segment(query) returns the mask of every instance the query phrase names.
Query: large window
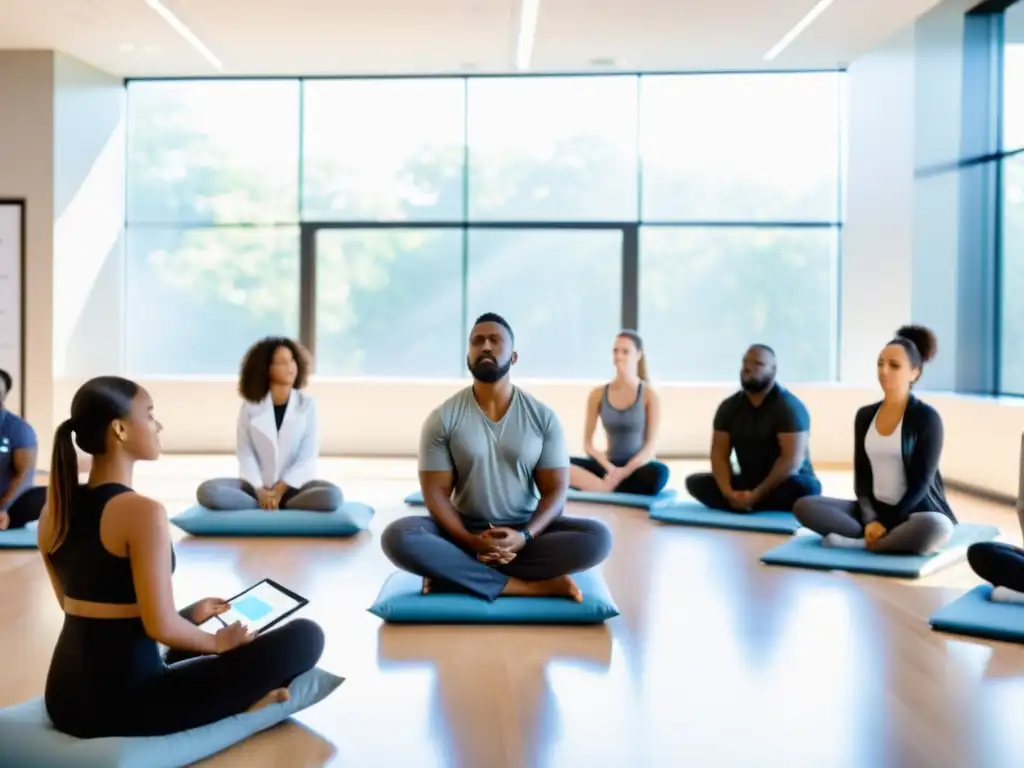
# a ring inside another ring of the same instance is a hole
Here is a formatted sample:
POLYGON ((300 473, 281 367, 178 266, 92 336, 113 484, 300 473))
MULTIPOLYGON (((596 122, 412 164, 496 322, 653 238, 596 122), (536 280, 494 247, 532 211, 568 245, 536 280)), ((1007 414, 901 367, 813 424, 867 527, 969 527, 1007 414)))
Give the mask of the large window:
POLYGON ((787 74, 771 76, 739 74, 706 77, 684 76, 642 77, 640 118, 643 171, 643 218, 648 221, 804 221, 835 222, 838 218, 840 116, 840 83, 834 74, 787 74))
POLYGON ((1024 97, 1024 2, 1019 2, 1006 10, 1003 21, 1002 145, 1005 156, 999 160, 1001 181, 1000 198, 1001 293, 999 389, 1003 392, 1024 395, 1024 357, 1021 347, 1024 336, 1024 303, 1020 300, 1024 293, 1024 97))
POLYGON ((621 230, 589 230, 539 229, 533 230, 471 229, 468 241, 468 322, 485 312, 494 311, 512 320, 519 357, 514 370, 519 377, 565 379, 598 378, 610 375, 613 338, 620 328, 622 239, 621 230))
POLYGON ((303 218, 307 220, 416 221, 461 221, 464 203, 463 186, 465 127, 465 85, 460 79, 412 79, 391 81, 313 80, 303 84, 303 218))
POLYGON ((470 159, 469 190, 469 218, 476 220, 528 221, 539 220, 635 220, 637 216, 637 77, 569 77, 565 78, 488 78, 469 81, 467 118, 470 159))
POLYGON ((1010 150, 1024 148, 1024 2, 1018 2, 1006 10, 1004 17, 1003 78, 1003 147, 1010 150))
POLYGON ((835 306, 837 285, 836 234, 829 229, 645 227, 641 233, 640 293, 640 326, 644 331, 650 371, 658 380, 727 381, 738 379, 742 355, 751 342, 767 343, 778 352, 780 377, 788 381, 826 381, 834 378, 837 339, 835 306))
POLYGON ((464 368, 457 341, 463 334, 462 267, 463 233, 462 229, 322 229, 316 237, 316 308, 317 370, 321 375, 426 378, 457 378, 464 368))
POLYGON ((213 227, 193 228, 141 227, 127 230, 127 315, 126 362, 129 372, 139 375, 236 375, 243 353, 253 341, 267 334, 299 335, 299 240, 297 227, 213 227))
POLYGON ((599 379, 610 376, 612 338, 621 327, 636 327, 648 340, 654 374, 660 381, 734 379, 742 348, 757 340, 778 348, 787 380, 828 380, 834 375, 841 131, 840 72, 706 75, 134 81, 128 87, 127 365, 132 375, 234 375, 246 346, 267 333, 296 335, 315 351, 317 375, 428 378, 464 377, 468 326, 481 311, 500 311, 516 329, 520 378, 599 379))

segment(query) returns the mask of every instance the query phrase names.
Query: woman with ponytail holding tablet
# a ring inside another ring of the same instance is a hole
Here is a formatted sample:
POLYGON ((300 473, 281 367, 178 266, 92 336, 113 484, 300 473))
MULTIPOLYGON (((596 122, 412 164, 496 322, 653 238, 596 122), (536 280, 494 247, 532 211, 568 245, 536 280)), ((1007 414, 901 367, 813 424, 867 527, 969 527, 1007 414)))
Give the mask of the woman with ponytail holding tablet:
POLYGON ((172 584, 175 561, 166 514, 161 504, 131 490, 134 463, 158 458, 160 424, 155 420, 150 395, 135 383, 119 377, 100 377, 84 383, 73 399, 70 418, 56 429, 47 502, 39 522, 38 545, 65 618, 48 673, 45 696, 47 711, 56 729, 80 738, 163 735, 194 728, 287 698, 289 682, 317 664, 324 646, 322 629, 301 618, 254 637, 240 621, 207 632, 197 626, 231 609, 222 599, 204 599, 179 613, 174 610, 172 584), (75 444, 94 458, 87 485, 79 485, 75 444), (166 660, 160 656, 158 643, 170 648, 166 660))
POLYGON ((571 458, 570 487, 587 492, 617 492, 651 496, 659 494, 668 482, 669 472, 667 465, 654 460, 655 443, 660 422, 660 400, 648 381, 646 360, 641 337, 635 331, 623 330, 616 337, 613 353, 616 375, 610 383, 593 390, 588 398, 585 427, 585 449, 588 456, 571 458), (608 451, 602 453, 592 444, 599 418, 605 430, 608 451))
POLYGON ((947 501, 939 466, 943 444, 943 423, 937 410, 912 395, 912 386, 918 381, 924 365, 935 356, 937 344, 933 332, 921 326, 903 326, 879 354, 876 373, 885 397, 879 402, 860 408, 855 418, 854 480, 856 500, 843 500, 814 495, 797 501, 793 512, 802 525, 823 536, 823 546, 866 549, 882 553, 923 555, 935 553, 949 541, 957 521, 947 501))

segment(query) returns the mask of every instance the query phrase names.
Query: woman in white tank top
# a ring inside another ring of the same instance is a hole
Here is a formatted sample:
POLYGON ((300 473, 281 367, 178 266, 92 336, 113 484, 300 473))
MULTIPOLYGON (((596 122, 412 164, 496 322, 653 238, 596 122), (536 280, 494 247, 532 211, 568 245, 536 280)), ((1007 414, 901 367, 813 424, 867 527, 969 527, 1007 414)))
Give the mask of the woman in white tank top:
POLYGON ((939 466, 943 439, 943 424, 937 411, 913 395, 911 389, 920 376, 924 365, 937 351, 934 333, 920 326, 903 326, 881 352, 878 359, 878 379, 884 394, 883 400, 859 409, 855 419, 855 445, 854 480, 856 501, 817 496, 806 497, 797 502, 793 513, 804 526, 823 536, 823 546, 862 548, 885 553, 928 554, 938 551, 949 541, 957 521, 947 502, 939 466))

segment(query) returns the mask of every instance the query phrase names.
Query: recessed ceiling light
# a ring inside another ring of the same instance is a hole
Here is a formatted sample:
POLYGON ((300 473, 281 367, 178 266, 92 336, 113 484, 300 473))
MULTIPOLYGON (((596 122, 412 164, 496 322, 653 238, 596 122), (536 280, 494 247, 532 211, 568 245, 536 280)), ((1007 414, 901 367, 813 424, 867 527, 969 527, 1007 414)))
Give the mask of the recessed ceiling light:
POLYGON ((121 43, 119 46, 119 51, 126 53, 135 50, 135 44, 131 43, 121 43))
POLYGON ((613 67, 617 65, 617 59, 613 57, 597 57, 590 59, 589 63, 593 66, 598 67, 613 67))
POLYGON ((223 64, 183 21, 176 16, 161 0, 144 0, 153 10, 163 18, 166 23, 191 45, 214 67, 219 70, 223 69, 223 64))
POLYGON ((819 0, 803 18, 764 55, 764 61, 772 61, 780 54, 822 14, 826 9, 833 4, 834 0, 819 0))
POLYGON ((525 71, 530 68, 533 52, 540 6, 540 0, 520 0, 520 11, 518 33, 516 43, 516 70, 525 71))

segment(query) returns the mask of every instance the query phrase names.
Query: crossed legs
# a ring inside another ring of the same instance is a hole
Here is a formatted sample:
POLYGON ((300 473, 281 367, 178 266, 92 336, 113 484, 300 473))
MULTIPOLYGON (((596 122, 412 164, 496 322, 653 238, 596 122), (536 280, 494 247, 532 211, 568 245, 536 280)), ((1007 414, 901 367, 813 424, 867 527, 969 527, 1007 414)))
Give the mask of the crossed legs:
MULTIPOLYGON (((236 478, 219 478, 203 482, 197 490, 197 499, 199 504, 208 509, 224 511, 232 511, 258 509, 259 505, 256 489, 247 481, 236 478)), ((311 480, 297 489, 289 488, 281 498, 280 509, 332 512, 343 504, 343 495, 341 489, 335 484, 321 480, 311 480)))
POLYGON ((1003 542, 980 542, 970 546, 967 551, 967 560, 972 569, 978 576, 994 586, 991 596, 992 601, 1008 602, 1018 604, 1024 603, 1024 549, 1003 542))
MULTIPOLYGON (((614 488, 614 492, 639 495, 649 495, 654 496, 660 493, 668 482, 669 468, 661 462, 652 461, 639 467, 614 488)), ((603 483, 606 473, 603 467, 595 460, 589 457, 571 457, 570 462, 570 486, 579 490, 590 492, 602 492, 606 490, 603 483)))
MULTIPOLYGON (((798 500, 804 497, 819 494, 821 490, 820 481, 812 475, 804 475, 794 474, 767 493, 753 506, 753 511, 791 511, 798 500)), ((722 511, 743 512, 734 508, 726 499, 719 488, 712 473, 697 473, 686 477, 686 488, 689 495, 708 508, 722 511)), ((743 481, 741 477, 734 475, 732 479, 734 489, 746 489, 747 485, 743 481)))
POLYGON ((45 504, 47 490, 46 486, 36 486, 23 491, 10 505, 6 511, 6 525, 3 524, 2 516, 0 516, 0 530, 22 528, 29 523, 38 520, 45 504))
POLYGON ((382 550, 395 566, 430 581, 432 591, 455 590, 468 592, 488 600, 494 600, 505 592, 511 580, 536 583, 549 582, 595 567, 608 556, 611 546, 611 534, 605 526, 594 520, 558 517, 509 563, 502 566, 490 566, 477 559, 476 555, 462 548, 429 516, 412 516, 399 519, 389 525, 381 535, 382 550))
MULTIPOLYGON (((810 496, 798 501, 793 510, 794 515, 803 526, 824 537, 824 545, 850 548, 864 548, 864 527, 861 521, 859 503, 853 501, 821 496, 810 496)), ((954 530, 954 524, 947 516, 937 512, 918 512, 910 515, 906 521, 896 526, 875 542, 871 550, 882 553, 922 555, 932 554, 940 550, 950 539, 954 530)))

